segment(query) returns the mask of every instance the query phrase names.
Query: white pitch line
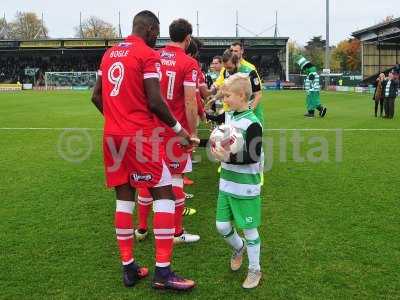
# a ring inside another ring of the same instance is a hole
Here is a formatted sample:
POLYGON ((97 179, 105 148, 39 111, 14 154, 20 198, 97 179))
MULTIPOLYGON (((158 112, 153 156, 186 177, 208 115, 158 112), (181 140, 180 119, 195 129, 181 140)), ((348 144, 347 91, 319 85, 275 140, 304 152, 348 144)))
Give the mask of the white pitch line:
MULTIPOLYGON (((371 128, 343 128, 345 129, 339 128, 265 128, 265 132, 272 131, 301 131, 305 132, 310 131, 323 131, 327 132, 346 131, 350 131, 348 132, 355 131, 400 131, 400 128, 375 128, 377 129, 371 128)), ((198 131, 211 131, 208 129, 198 129, 198 131)))
MULTIPOLYGON (((347 131, 351 132, 352 131, 400 131, 400 128, 343 128, 345 129, 339 128, 266 128, 265 130, 266 132, 271 131, 328 131, 326 132, 334 131, 332 132, 341 131, 347 131)), ((74 131, 74 130, 97 131, 103 131, 103 128, 57 128, 35 127, 28 127, 24 128, 16 127, 4 127, 0 129, 2 131, 65 131, 69 130, 74 131)), ((210 131, 210 129, 197 129, 200 131, 210 131)))
POLYGON ((315 131, 335 131, 333 132, 340 131, 350 131, 348 132, 355 131, 400 131, 400 128, 379 128, 373 129, 375 128, 343 128, 345 129, 339 128, 334 128, 336 129, 330 128, 325 129, 323 128, 300 128, 298 129, 294 128, 290 128, 274 129, 276 128, 270 129, 266 128, 266 131, 315 131))

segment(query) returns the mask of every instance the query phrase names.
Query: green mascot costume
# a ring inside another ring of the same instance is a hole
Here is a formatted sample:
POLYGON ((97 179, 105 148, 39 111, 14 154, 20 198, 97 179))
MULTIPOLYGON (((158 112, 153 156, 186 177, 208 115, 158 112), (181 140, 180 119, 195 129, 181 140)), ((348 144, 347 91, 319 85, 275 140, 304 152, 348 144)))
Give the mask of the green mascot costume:
POLYGON ((305 89, 307 93, 306 105, 307 107, 307 113, 304 115, 307 117, 314 117, 315 108, 319 111, 320 118, 326 116, 327 109, 321 105, 320 96, 320 89, 319 76, 316 67, 309 61, 303 57, 298 57, 297 63, 300 67, 301 71, 305 73, 307 76, 305 80, 305 89))

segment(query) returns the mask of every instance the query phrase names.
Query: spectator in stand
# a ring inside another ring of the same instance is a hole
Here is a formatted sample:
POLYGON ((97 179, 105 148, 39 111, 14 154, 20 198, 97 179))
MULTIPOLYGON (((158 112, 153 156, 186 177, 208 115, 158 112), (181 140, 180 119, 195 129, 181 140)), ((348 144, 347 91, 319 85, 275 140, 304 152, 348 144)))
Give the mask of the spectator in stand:
POLYGON ((383 81, 382 87, 383 87, 384 98, 385 112, 385 118, 389 119, 393 119, 395 110, 395 101, 396 97, 397 97, 399 84, 397 80, 394 80, 394 73, 390 72, 387 80, 383 81))
POLYGON ((380 117, 384 116, 383 115, 384 105, 384 92, 382 84, 385 79, 385 74, 383 73, 381 73, 377 79, 376 82, 376 87, 373 99, 375 102, 375 117, 377 117, 378 109, 379 105, 380 107, 380 117))
POLYGON ((44 74, 46 72, 60 72, 83 71, 97 71, 100 58, 100 54, 91 54, 93 55, 88 55, 76 57, 71 57, 67 55, 38 57, 26 56, 22 55, 17 57, 11 56, 0 56, 0 82, 15 83, 18 81, 25 82, 32 82, 32 77, 26 76, 24 70, 27 68, 39 68, 40 71, 37 74, 37 82, 43 82, 40 79, 40 74, 44 74))

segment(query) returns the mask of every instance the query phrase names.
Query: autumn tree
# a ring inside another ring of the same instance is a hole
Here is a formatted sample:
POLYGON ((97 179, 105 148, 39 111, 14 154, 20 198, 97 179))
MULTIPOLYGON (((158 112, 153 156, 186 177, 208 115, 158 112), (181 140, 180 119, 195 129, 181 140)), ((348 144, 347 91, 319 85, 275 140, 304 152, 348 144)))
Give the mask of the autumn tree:
POLYGON ((332 46, 331 48, 330 55, 330 68, 331 72, 335 73, 339 73, 342 71, 341 66, 339 59, 335 56, 336 46, 332 46))
POLYGON ((0 21, 0 39, 7 39, 11 38, 10 29, 9 25, 6 20, 5 15, 0 21))
POLYGON ((292 40, 291 39, 288 43, 289 59, 289 72, 293 74, 294 73, 300 73, 300 69, 298 65, 297 64, 297 60, 300 55, 304 55, 304 49, 297 44, 296 41, 292 40))
POLYGON ((324 65, 324 54, 326 42, 325 40, 322 40, 322 36, 315 36, 309 41, 308 41, 306 46, 305 47, 305 55, 313 64, 319 70, 323 69, 324 65))
POLYGON ((334 59, 338 60, 340 67, 340 71, 344 71, 355 72, 360 71, 361 67, 361 42, 357 39, 351 39, 345 40, 340 42, 333 51, 332 55, 334 59))
POLYGON ((114 38, 118 37, 116 28, 111 24, 97 17, 93 16, 83 22, 81 26, 75 27, 75 36, 81 38, 114 38))
POLYGON ((31 39, 46 38, 48 37, 48 29, 43 25, 42 21, 35 13, 31 12, 17 12, 16 16, 14 21, 9 24, 10 38, 17 39, 27 40, 31 39))

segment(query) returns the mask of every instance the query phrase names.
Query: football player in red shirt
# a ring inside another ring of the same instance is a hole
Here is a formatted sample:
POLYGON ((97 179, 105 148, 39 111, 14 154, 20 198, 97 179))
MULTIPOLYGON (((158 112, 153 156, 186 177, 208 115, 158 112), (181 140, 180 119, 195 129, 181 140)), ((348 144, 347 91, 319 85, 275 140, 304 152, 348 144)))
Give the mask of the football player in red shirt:
POLYGON ((198 108, 198 116, 202 121, 206 122, 206 117, 204 103, 204 99, 212 95, 212 91, 208 87, 206 81, 206 77, 201 68, 200 61, 200 50, 203 46, 202 42, 198 38, 192 37, 191 42, 186 52, 190 56, 196 60, 198 65, 198 79, 196 93, 196 97, 198 108))
MULTIPOLYGON (((161 63, 161 89, 164 99, 174 116, 191 135, 193 139, 197 139, 197 112, 196 89, 198 78, 198 62, 184 53, 191 41, 192 26, 189 22, 183 19, 179 19, 172 22, 169 28, 171 42, 164 48, 159 51, 161 63)), ((191 172, 192 168, 190 153, 187 149, 182 148, 174 133, 170 128, 166 128, 165 139, 166 160, 172 175, 172 184, 175 197, 175 226, 174 243, 189 243, 198 241, 201 237, 186 232, 183 228, 183 213, 185 201, 185 195, 183 191, 183 174, 191 172)), ((147 234, 147 219, 152 199, 151 195, 144 189, 140 189, 138 194, 139 212, 139 227, 135 232, 137 239, 141 240, 145 238, 147 234)))
POLYGON ((116 198, 115 228, 123 267, 123 281, 126 287, 135 285, 138 280, 148 275, 148 269, 139 267, 133 257, 133 237, 134 233, 132 217, 134 206, 135 188, 148 188, 154 200, 154 228, 156 255, 156 267, 153 283, 153 288, 167 288, 177 290, 187 290, 193 288, 195 284, 192 280, 185 279, 173 273, 170 268, 173 244, 175 204, 171 183, 171 175, 165 163, 165 152, 159 136, 162 129, 156 128, 160 120, 169 131, 170 136, 177 134, 186 144, 192 143, 188 133, 170 112, 160 93, 160 64, 159 55, 153 50, 159 31, 159 20, 151 11, 142 11, 134 17, 132 34, 123 42, 107 50, 103 57, 99 72, 99 77, 93 92, 92 100, 105 119, 103 149, 107 186, 115 188, 116 198))

